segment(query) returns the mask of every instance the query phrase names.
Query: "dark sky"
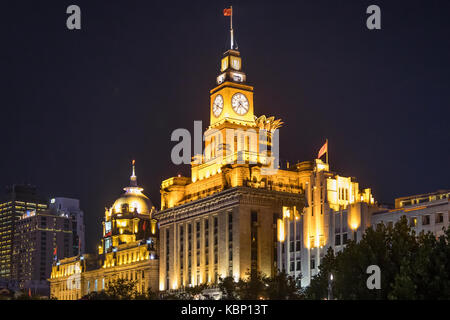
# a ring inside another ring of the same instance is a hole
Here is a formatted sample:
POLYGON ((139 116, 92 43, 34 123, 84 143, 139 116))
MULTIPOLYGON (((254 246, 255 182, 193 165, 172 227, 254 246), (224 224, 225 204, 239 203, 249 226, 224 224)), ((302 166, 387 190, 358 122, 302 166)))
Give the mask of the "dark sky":
MULTIPOLYGON (((230 1, 48 1, 18 1, 2 1, 1 32, 1 127, 2 155, 0 159, 0 184, 33 183, 44 195, 78 197, 86 216, 88 246, 93 249, 101 233, 100 222, 106 206, 110 206, 128 183, 131 159, 136 158, 138 181, 155 204, 159 206, 159 187, 162 180, 178 173, 188 174, 189 166, 176 166, 171 163, 170 152, 174 144, 169 137, 175 128, 193 129, 193 120, 209 121, 209 90, 214 87, 220 59, 229 42, 229 20, 221 14, 230 1), (71 4, 80 5, 82 12, 82 31, 69 31, 66 27, 66 7, 71 4)), ((235 34, 249 82, 255 86, 255 114, 276 115, 286 123, 280 133, 282 159, 297 161, 312 160, 325 139, 329 139, 331 168, 343 175, 355 176, 363 187, 370 186, 377 200, 392 203, 395 197, 449 188, 450 137, 448 124, 450 113, 450 0, 399 1, 330 0, 260 1, 233 1, 235 34), (370 31, 365 27, 366 7, 377 3, 382 9, 382 30, 370 31)))

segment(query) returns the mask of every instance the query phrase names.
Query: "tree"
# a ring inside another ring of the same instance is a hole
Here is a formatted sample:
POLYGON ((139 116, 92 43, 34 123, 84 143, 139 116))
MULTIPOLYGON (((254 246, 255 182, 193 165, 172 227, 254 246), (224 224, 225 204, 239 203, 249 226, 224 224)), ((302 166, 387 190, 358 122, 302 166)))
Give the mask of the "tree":
POLYGON ((328 248, 327 252, 323 259, 321 264, 319 267, 319 273, 315 276, 313 278, 311 282, 309 287, 306 287, 305 294, 308 299, 323 299, 327 297, 328 284, 328 280, 332 272, 336 269, 334 251, 330 248, 328 248))
POLYGON ((144 299, 151 300, 159 300, 160 298, 160 296, 158 292, 153 291, 151 287, 149 287, 146 294, 144 299))
POLYGON ((219 287, 222 293, 223 299, 228 300, 236 300, 238 299, 237 290, 237 284, 232 276, 230 276, 223 278, 219 278, 219 287))
POLYGON ((360 242, 350 241, 342 251, 334 255, 333 250, 329 249, 319 268, 319 274, 313 278, 310 285, 306 290, 306 296, 310 299, 322 299, 326 297, 327 287, 329 275, 332 271, 334 277, 333 286, 333 296, 339 299, 450 299, 450 244, 450 229, 446 230, 444 235, 438 239, 431 233, 422 233, 417 236, 408 223, 407 217, 402 217, 393 227, 382 224, 367 229, 360 242), (381 289, 368 290, 366 283, 368 276, 366 270, 369 265, 376 265, 380 267, 381 273, 381 289))
POLYGON ((104 290, 97 292, 92 292, 88 294, 81 299, 85 300, 126 300, 137 299, 138 295, 136 288, 137 281, 134 281, 120 278, 110 282, 106 290, 104 290))
POLYGON ((137 281, 128 280, 126 279, 120 278, 110 283, 105 291, 107 295, 111 297, 111 299, 118 300, 129 300, 134 298, 137 294, 136 287, 137 281))
MULTIPOLYGON (((195 286, 191 287, 187 287, 185 290, 185 299, 189 299, 200 298, 200 297, 205 289, 209 288, 209 285, 207 284, 202 284, 195 286)), ((203 295, 202 298, 205 298, 203 295)))
POLYGON ((293 276, 289 276, 284 272, 276 274, 273 278, 266 278, 265 282, 266 286, 266 295, 267 299, 274 300, 291 300, 304 298, 298 285, 299 282, 293 276))
POLYGON ((112 298, 103 290, 98 292, 96 291, 91 292, 83 297, 82 298, 81 300, 112 300, 112 298))
POLYGON ((245 300, 257 300, 266 298, 266 291, 265 293, 267 279, 265 275, 258 271, 252 271, 254 270, 246 272, 247 278, 245 279, 240 279, 237 284, 237 290, 239 298, 245 300))
POLYGON ((247 271, 245 278, 235 282, 233 277, 220 278, 219 287, 223 295, 223 299, 232 300, 248 300, 271 299, 275 300, 296 299, 303 299, 304 295, 301 289, 299 279, 289 276, 284 272, 278 273, 271 277, 266 276, 260 272, 252 271, 247 271))

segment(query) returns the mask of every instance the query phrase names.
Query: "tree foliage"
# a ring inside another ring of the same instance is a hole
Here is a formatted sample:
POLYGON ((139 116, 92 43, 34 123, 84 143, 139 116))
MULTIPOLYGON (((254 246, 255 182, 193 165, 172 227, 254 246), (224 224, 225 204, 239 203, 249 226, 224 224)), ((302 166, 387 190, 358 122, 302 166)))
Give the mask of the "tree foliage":
POLYGON ((327 297, 329 275, 333 274, 334 280, 332 284, 333 296, 338 299, 450 299, 450 228, 445 231, 444 235, 437 238, 431 233, 422 233, 417 236, 410 227, 406 218, 402 217, 393 227, 380 224, 373 228, 368 228, 359 243, 352 241, 341 251, 335 255, 332 249, 329 249, 319 268, 319 273, 312 280, 305 293, 308 299, 322 299, 327 297), (374 264, 381 268, 381 289, 368 289, 366 282, 370 275, 366 273, 367 267, 374 264))
POLYGON ((303 298, 302 292, 299 286, 299 281, 293 277, 288 275, 284 272, 278 273, 272 277, 268 277, 259 272, 252 272, 248 271, 245 278, 235 282, 232 277, 221 278, 219 284, 224 299, 237 300, 254 300, 267 299, 276 300, 299 299, 303 298))
POLYGON ((94 291, 86 295, 81 299, 88 300, 122 300, 141 299, 146 297, 146 295, 141 295, 137 293, 136 286, 137 283, 138 282, 121 278, 110 282, 105 290, 99 291, 94 291))

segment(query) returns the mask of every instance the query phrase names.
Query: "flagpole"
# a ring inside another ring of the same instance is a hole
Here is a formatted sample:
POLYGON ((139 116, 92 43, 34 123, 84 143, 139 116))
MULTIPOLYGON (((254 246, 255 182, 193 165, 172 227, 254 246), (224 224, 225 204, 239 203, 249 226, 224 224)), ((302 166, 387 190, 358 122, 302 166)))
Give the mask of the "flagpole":
POLYGON ((232 6, 230 6, 231 11, 230 20, 230 25, 231 41, 231 49, 233 49, 233 42, 234 44, 233 37, 233 28, 232 19, 233 13, 232 6))
POLYGON ((326 151, 326 162, 328 165, 328 155, 329 151, 328 153, 329 148, 328 143, 328 139, 326 139, 327 150, 326 151))

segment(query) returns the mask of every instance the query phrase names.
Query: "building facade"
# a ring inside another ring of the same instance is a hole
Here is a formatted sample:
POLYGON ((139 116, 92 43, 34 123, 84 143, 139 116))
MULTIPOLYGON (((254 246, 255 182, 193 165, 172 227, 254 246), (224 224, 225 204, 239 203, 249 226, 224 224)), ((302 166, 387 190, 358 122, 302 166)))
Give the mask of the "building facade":
POLYGON ((47 201, 40 197, 37 193, 36 187, 29 185, 13 185, 8 187, 6 193, 2 198, 0 205, 0 279, 12 280, 12 260, 16 222, 20 220, 25 215, 30 215, 38 213, 47 209, 47 201))
POLYGON ((274 117, 254 116, 253 87, 246 83, 246 75, 242 70, 242 61, 239 50, 228 50, 221 60, 219 74, 216 79, 217 86, 210 91, 210 124, 204 134, 205 147, 202 153, 194 156, 191 163, 191 177, 174 177, 164 180, 161 185, 161 210, 156 216, 160 225, 160 263, 159 290, 165 290, 216 282, 219 277, 232 276, 236 279, 247 277, 248 271, 258 271, 270 276, 282 270, 296 276, 302 275, 302 282, 305 286, 317 271, 322 256, 328 246, 340 246, 355 233, 362 232, 364 226, 370 223, 370 213, 375 210, 376 204, 369 188, 361 190, 354 178, 342 177, 329 171, 329 165, 320 160, 299 163, 282 169, 278 162, 278 131, 283 123, 274 117), (335 222, 339 218, 339 229, 336 234, 335 222), (341 240, 336 244, 338 234, 341 240))
POLYGON ((114 202, 110 208, 105 210, 105 215, 103 223, 103 236, 97 254, 81 254, 68 258, 55 261, 50 278, 51 296, 61 300, 70 300, 79 299, 92 292, 96 292, 106 289, 111 282, 118 279, 125 279, 136 281, 136 290, 140 293, 146 293, 148 289, 158 291, 158 274, 159 270, 158 257, 158 227, 156 221, 153 217, 155 210, 150 200, 142 193, 143 189, 138 187, 133 163, 133 172, 130 179, 130 186, 124 188, 124 194, 114 202))
POLYGON ((379 209, 371 192, 371 188, 361 189, 355 178, 341 176, 331 171, 328 164, 316 158, 315 162, 309 161, 302 162, 293 167, 305 178, 305 189, 306 203, 304 207, 296 210, 286 208, 283 213, 283 217, 279 227, 279 243, 278 252, 280 271, 284 271, 301 280, 301 286, 309 285, 311 278, 319 272, 319 266, 323 257, 330 246, 336 252, 340 251, 349 240, 359 240, 367 227, 371 225, 371 215, 379 209))
POLYGON ((426 233, 430 232, 438 236, 443 235, 445 229, 449 228, 449 220, 450 206, 449 202, 450 196, 450 190, 439 190, 439 191, 431 193, 403 197, 395 199, 395 209, 387 210, 376 212, 372 217, 372 224, 375 225, 382 223, 386 225, 394 225, 402 216, 406 216, 410 225, 417 235, 422 231, 426 233))
POLYGON ((49 209, 55 212, 60 216, 65 216, 71 219, 72 228, 73 234, 73 241, 71 245, 72 249, 70 256, 74 256, 85 252, 85 235, 84 212, 80 208, 80 201, 76 199, 60 197, 50 199, 49 209))
POLYGON ((74 234, 72 227, 72 220, 67 216, 60 214, 52 210, 24 213, 16 222, 13 241, 12 266, 11 278, 17 281, 20 289, 23 291, 46 296, 49 296, 49 283, 47 280, 50 275, 53 262, 57 257, 62 258, 72 256, 72 246, 74 234))

